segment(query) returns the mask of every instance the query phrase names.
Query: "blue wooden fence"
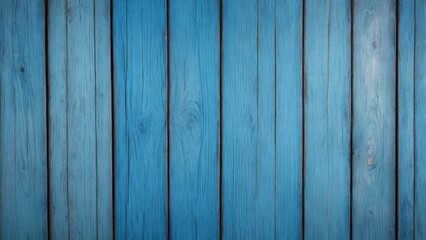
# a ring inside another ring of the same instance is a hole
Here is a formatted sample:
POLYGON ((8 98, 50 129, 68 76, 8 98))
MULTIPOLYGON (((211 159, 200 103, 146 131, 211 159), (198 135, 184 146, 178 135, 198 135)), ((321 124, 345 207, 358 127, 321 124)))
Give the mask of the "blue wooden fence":
POLYGON ((426 0, 95 0, 0 0, 0 239, 324 239, 426 239, 426 0))

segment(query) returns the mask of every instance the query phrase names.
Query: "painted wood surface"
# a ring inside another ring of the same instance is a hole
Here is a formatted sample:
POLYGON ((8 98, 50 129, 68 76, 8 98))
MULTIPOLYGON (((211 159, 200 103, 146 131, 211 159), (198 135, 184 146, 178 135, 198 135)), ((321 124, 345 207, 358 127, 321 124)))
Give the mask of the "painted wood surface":
POLYGON ((165 1, 150 0, 142 1, 135 1, 113 0, 113 19, 114 103, 114 129, 115 133, 114 144, 115 213, 114 217, 115 235, 116 239, 165 239, 167 234, 166 201, 166 175, 167 171, 166 166, 166 108, 166 8, 165 1))
POLYGON ((276 236, 277 239, 300 239, 302 235, 302 209, 303 205, 302 192, 302 183, 303 179, 302 172, 302 151, 303 141, 302 139, 303 113, 302 56, 303 52, 302 50, 303 8, 302 1, 294 0, 278 0, 276 3, 275 18, 276 16, 276 62, 275 66, 276 76, 276 84, 275 88, 276 100, 275 114, 276 122, 276 165, 275 202, 276 206, 275 213, 276 222, 275 226, 276 236))
POLYGON ((0 1, 0 239, 43 239, 47 237, 47 193, 46 114, 46 97, 45 74, 46 67, 44 61, 44 33, 45 28, 44 19, 45 9, 44 2, 40 0, 33 0, 15 1, 0 1))
POLYGON ((306 239, 349 239, 350 229, 349 225, 350 217, 350 102, 351 53, 350 40, 350 1, 320 0, 307 0, 305 8, 305 81, 305 180, 305 222, 304 235, 306 239))
POLYGON ((352 223, 353 239, 391 239, 395 237, 395 112, 395 89, 396 85, 395 58, 395 19, 395 1, 381 0, 355 0, 353 4, 353 109, 353 170, 352 223))
POLYGON ((169 167, 170 184, 169 207, 170 221, 169 234, 171 239, 218 239, 219 233, 219 205, 218 172, 219 160, 218 156, 219 84, 219 6, 217 1, 170 0, 168 8, 169 26, 169 97, 169 167))
POLYGON ((414 110, 415 118, 414 122, 415 134, 415 164, 415 187, 414 189, 415 193, 414 202, 415 206, 414 231, 414 239, 422 239, 426 238, 426 206, 425 202, 426 196, 426 146, 426 75, 426 69, 425 65, 426 61, 426 0, 416 0, 415 5, 415 28, 414 32, 415 38, 414 45, 415 51, 414 56, 415 96, 414 110))
POLYGON ((414 69, 415 57, 415 50, 414 46, 415 38, 415 11, 414 13, 415 0, 399 0, 399 7, 398 30, 398 110, 398 188, 398 239, 414 239, 414 183, 415 165, 414 161, 415 149, 415 130, 414 111, 415 97, 414 93, 415 79, 414 69))
POLYGON ((42 239, 46 238, 95 239, 305 239, 424 239, 426 234, 426 177, 425 122, 426 108, 426 0, 222 0, 218 1, 172 0, 82 0, 78 1, 62 0, 0 0, 0 239, 42 239))
POLYGON ((49 142, 50 204, 49 208, 50 220, 50 236, 54 238, 91 238, 112 239, 112 188, 111 101, 110 26, 110 9, 109 0, 96 1, 88 0, 79 2, 62 0, 63 1, 49 1, 48 49, 49 119, 49 142))

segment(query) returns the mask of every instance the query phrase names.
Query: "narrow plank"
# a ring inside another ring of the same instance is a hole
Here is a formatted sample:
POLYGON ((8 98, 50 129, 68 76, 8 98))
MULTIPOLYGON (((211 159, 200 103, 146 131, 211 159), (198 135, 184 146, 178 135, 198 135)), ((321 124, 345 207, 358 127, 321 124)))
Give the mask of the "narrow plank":
POLYGON ((302 117, 302 28, 302 15, 303 8, 302 1, 296 0, 277 0, 276 7, 276 188, 276 239, 300 239, 302 235, 302 126, 303 122, 302 117))
POLYGON ((114 95, 114 125, 115 137, 114 144, 115 176, 115 238, 120 239, 165 239, 167 234, 166 220, 166 76, 165 1, 148 0, 144 1, 135 1, 113 0, 113 23, 114 95))
POLYGON ((414 128, 414 43, 415 34, 414 30, 415 20, 415 11, 414 13, 415 0, 403 0, 399 1, 398 40, 398 220, 398 239, 414 239, 414 146, 415 148, 414 139, 415 135, 414 128))
POLYGON ((350 1, 328 0, 307 0, 305 8, 305 87, 306 91, 305 102, 305 211, 305 221, 304 236, 308 239, 349 239, 350 228, 349 224, 350 200, 350 84, 351 73, 350 20, 350 1))
POLYGON ((48 62, 49 66, 48 71, 49 99, 48 103, 49 115, 48 123, 49 135, 49 178, 50 182, 49 187, 49 205, 50 229, 49 236, 54 239, 68 239, 69 233, 69 216, 68 193, 68 149, 67 124, 68 120, 67 83, 67 27, 66 0, 59 1, 48 1, 48 24, 47 28, 48 34, 48 62))
POLYGON ((393 239, 395 235, 395 99, 395 19, 395 1, 381 0, 354 0, 353 37, 353 124, 353 189, 352 222, 354 239, 393 239))
POLYGON ((96 138, 96 163, 97 173, 96 177, 97 187, 97 203, 97 238, 106 240, 113 239, 113 207, 112 200, 113 196, 112 175, 112 109, 111 58, 111 0, 94 0, 94 43, 95 47, 94 51, 95 57, 95 80, 96 138))
POLYGON ((111 96, 109 16, 110 10, 109 1, 97 1, 89 0, 77 2, 64 0, 49 2, 49 47, 49 110, 50 192, 51 200, 50 211, 51 236, 61 238, 92 238, 112 239, 112 182, 111 171, 112 167, 111 148, 111 96))
POLYGON ((170 210, 170 238, 175 239, 218 239, 219 229, 218 164, 218 131, 219 95, 219 14, 217 1, 209 1, 195 2, 191 0, 170 0, 168 8, 169 14, 169 35, 170 63, 169 67, 170 95, 169 101, 170 117, 170 149, 169 153, 170 169, 170 198, 169 202, 170 210))
POLYGON ((255 233, 254 237, 257 239, 275 239, 275 209, 276 205, 275 200, 275 140, 275 68, 275 49, 276 36, 275 33, 276 19, 275 15, 276 7, 276 0, 265 0, 258 1, 257 20, 257 69, 258 73, 257 80, 257 129, 256 156, 256 169, 255 204, 255 233))
POLYGON ((275 1, 242 1, 223 1, 222 74, 222 153, 222 194, 222 234, 223 239, 274 238, 275 230, 275 119, 274 111, 275 105, 275 1))
POLYGON ((425 67, 426 59, 426 0, 416 0, 415 7, 415 73, 415 126, 415 201, 415 217, 414 221, 415 231, 415 239, 422 239, 426 238, 426 208, 425 204, 426 194, 426 175, 424 174, 426 171, 426 139, 425 135, 426 131, 426 123, 425 119, 426 113, 426 71, 425 67))
POLYGON ((44 51, 45 30, 44 21, 44 5, 42 0, 26 0, 22 1, 3 1, 0 5, 0 239, 43 239, 47 238, 47 204, 46 137, 46 101, 44 51))

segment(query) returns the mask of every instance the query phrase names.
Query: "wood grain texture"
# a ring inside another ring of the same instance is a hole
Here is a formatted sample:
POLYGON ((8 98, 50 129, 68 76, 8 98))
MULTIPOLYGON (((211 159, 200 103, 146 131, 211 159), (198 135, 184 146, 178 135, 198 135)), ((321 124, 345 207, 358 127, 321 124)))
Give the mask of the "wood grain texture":
POLYGON ((253 238, 264 239, 275 238, 275 118, 274 112, 275 104, 275 1, 223 1, 222 74, 222 148, 222 194, 222 224, 223 228, 221 236, 225 239, 240 239, 253 238))
POLYGON ((415 0, 399 0, 398 41, 398 133, 398 235, 398 239, 414 239, 414 159, 415 147, 414 140, 415 136, 414 121, 414 87, 415 83, 414 72, 414 50, 415 34, 414 30, 415 22, 415 11, 414 13, 415 0))
POLYGON ((169 208, 170 216, 170 224, 169 232, 171 239, 218 239, 219 227, 218 166, 219 161, 218 154, 219 86, 219 14, 217 1, 169 0, 169 66, 170 96, 169 100, 170 118, 169 134, 170 188, 169 208))
POLYGON ((0 239, 47 239, 47 174, 46 163, 47 159, 46 150, 46 101, 44 51, 44 29, 44 3, 40 0, 9 0, 0 2, 0 239))
POLYGON ((302 1, 296 0, 277 0, 276 5, 276 115, 276 184, 275 188, 276 196, 276 239, 300 239, 302 235, 302 130, 303 123, 302 114, 303 111, 302 102, 302 24, 303 8, 302 1))
POLYGON ((166 12, 165 1, 150 0, 140 1, 113 0, 113 30, 114 88, 114 124, 115 138, 114 143, 115 215, 115 238, 120 239, 165 239, 167 234, 166 215, 166 49, 165 26, 166 12))
POLYGON ((395 1, 381 0, 354 0, 353 37, 353 115, 353 189, 352 222, 354 239, 391 239, 395 237, 395 128, 395 37, 395 1))
POLYGON ((304 235, 306 239, 349 239, 350 228, 349 224, 350 200, 350 87, 351 66, 350 29, 350 1, 324 0, 307 0, 305 8, 305 87, 305 176, 305 222, 304 235))
POLYGON ((49 80, 49 125, 50 217, 50 235, 55 238, 93 238, 112 239, 112 181, 111 172, 112 168, 111 148, 111 90, 110 35, 109 31, 110 11, 109 1, 104 0, 98 1, 87 0, 78 2, 62 0, 49 2, 49 13, 50 19, 48 28, 49 44, 48 48, 49 80))
POLYGON ((426 206, 425 202, 426 196, 426 147, 426 135, 425 137, 426 129, 426 70, 425 66, 426 60, 426 0, 416 0, 415 5, 415 73, 415 101, 414 105, 415 117, 415 185, 415 196, 414 200, 415 204, 415 216, 414 223, 415 239, 422 239, 426 238, 426 206))

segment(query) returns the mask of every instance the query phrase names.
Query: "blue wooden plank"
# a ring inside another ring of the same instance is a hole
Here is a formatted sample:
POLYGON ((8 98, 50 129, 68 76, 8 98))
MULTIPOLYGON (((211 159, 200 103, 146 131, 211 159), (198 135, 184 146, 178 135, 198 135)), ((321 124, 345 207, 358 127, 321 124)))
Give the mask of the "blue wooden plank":
POLYGON ((165 239, 167 230, 166 225, 166 76, 165 1, 148 0, 144 1, 135 1, 113 0, 113 23, 114 95, 114 124, 115 138, 114 143, 115 175, 115 219, 116 239, 128 238, 133 239, 165 239))
POLYGON ((55 239, 67 239, 69 235, 69 223, 68 218, 69 214, 68 201, 68 166, 67 151, 68 147, 67 134, 67 50, 67 43, 66 0, 59 1, 48 1, 48 24, 47 28, 48 34, 48 63, 52 63, 48 70, 49 98, 48 104, 49 112, 49 141, 53 144, 49 144, 49 177, 50 181, 49 196, 49 205, 50 229, 49 236, 55 239))
POLYGON ((50 208, 51 224, 51 233, 53 237, 88 238, 112 239, 112 193, 111 168, 112 164, 111 151, 111 101, 110 50, 109 17, 110 10, 109 1, 97 1, 87 0, 78 2, 62 1, 52 1, 50 6, 49 39, 49 97, 49 124, 50 178, 51 204, 50 208))
POLYGON ((231 0, 222 2, 222 64, 222 154, 222 239, 246 239, 255 236, 255 216, 257 159, 257 90, 258 83, 257 60, 257 5, 256 1, 231 0))
POLYGON ((276 33, 275 28, 276 22, 276 0, 265 0, 263 1, 258 1, 257 12, 257 86, 257 130, 256 151, 256 174, 255 178, 256 184, 255 189, 255 210, 254 214, 255 218, 255 233, 254 237, 257 239, 274 239, 275 235, 275 174, 275 90, 275 69, 276 65, 275 52, 276 33))
POLYGON ((354 0, 353 37, 353 133, 353 189, 352 222, 354 239, 393 239, 395 235, 395 106, 395 37, 395 1, 383 0, 354 0))
POLYGON ((302 234, 302 123, 302 61, 302 12, 303 10, 302 1, 296 0, 278 0, 276 4, 276 171, 276 239, 300 239, 302 234))
POLYGON ((97 238, 106 240, 113 239, 113 232, 112 175, 112 110, 111 57, 111 0, 94 0, 94 32, 95 58, 94 62, 95 74, 95 85, 96 137, 96 174, 97 194, 96 199, 97 213, 97 238))
POLYGON ((169 0, 169 35, 170 63, 169 67, 170 95, 169 101, 170 117, 170 146, 169 150, 170 172, 170 197, 169 201, 170 211, 170 238, 175 239, 218 239, 219 229, 218 166, 218 138, 219 88, 219 14, 217 1, 194 2, 193 0, 169 0))
POLYGON ((0 239, 47 239, 47 210, 46 205, 47 201, 46 146, 46 103, 44 51, 44 10, 44 3, 40 0, 26 0, 22 1, 2 1, 0 5, 0 239))
POLYGON ((416 0, 415 5, 415 24, 414 29, 415 33, 415 58, 414 62, 415 86, 415 101, 414 105, 415 117, 415 175, 415 217, 414 221, 415 233, 415 239, 422 239, 426 238, 426 206, 425 202, 426 196, 426 174, 426 139, 425 135, 426 131, 426 70, 425 66, 426 62, 426 0, 416 0))
POLYGON ((223 1, 222 74, 222 137, 222 172, 223 176, 222 183, 222 228, 223 239, 274 238, 275 232, 275 119, 274 111, 275 105, 275 1, 239 1, 223 1))
POLYGON ((414 88, 414 40, 415 36, 414 27, 414 12, 415 0, 401 0, 399 3, 398 38, 398 220, 398 239, 414 239, 414 146, 414 88))
POLYGON ((350 42, 350 1, 326 0, 307 0, 305 8, 305 90, 305 186, 305 222, 304 235, 306 239, 349 239, 350 228, 349 224, 350 216, 350 102, 351 53, 350 42))

